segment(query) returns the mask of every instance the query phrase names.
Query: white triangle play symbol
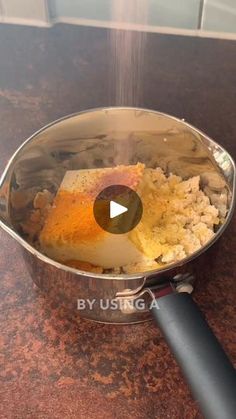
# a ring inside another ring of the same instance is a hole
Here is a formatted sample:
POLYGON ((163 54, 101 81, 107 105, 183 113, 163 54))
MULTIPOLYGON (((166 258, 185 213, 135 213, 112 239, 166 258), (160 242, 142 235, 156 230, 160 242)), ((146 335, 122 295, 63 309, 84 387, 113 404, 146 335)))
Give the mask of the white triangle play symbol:
POLYGON ((114 218, 128 211, 129 210, 125 207, 113 201, 110 201, 110 218, 114 218))

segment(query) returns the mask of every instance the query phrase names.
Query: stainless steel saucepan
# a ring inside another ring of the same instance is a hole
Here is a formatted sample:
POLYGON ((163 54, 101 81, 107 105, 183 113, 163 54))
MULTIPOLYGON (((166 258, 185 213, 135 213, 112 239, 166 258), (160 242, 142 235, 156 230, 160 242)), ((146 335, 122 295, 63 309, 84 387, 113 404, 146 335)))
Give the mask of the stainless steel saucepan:
POLYGON ((107 108, 86 111, 63 118, 43 128, 23 143, 10 160, 0 180, 0 224, 21 246, 24 259, 34 282, 50 296, 65 305, 77 315, 100 322, 117 323, 134 323, 148 320, 154 316, 176 358, 179 363, 206 418, 219 419, 234 419, 236 414, 236 379, 233 367, 188 292, 192 291, 192 282, 197 274, 196 265, 191 262, 201 254, 218 239, 228 224, 233 213, 235 186, 235 167, 231 156, 218 144, 198 130, 181 120, 155 111, 133 108, 107 108), (48 258, 29 243, 20 228, 21 221, 30 208, 37 192, 46 189, 55 194, 67 170, 109 167, 119 164, 134 164, 141 161, 148 167, 160 166, 167 173, 173 173, 185 178, 200 174, 201 184, 207 192, 211 200, 216 199, 222 200, 222 210, 227 214, 225 220, 209 243, 190 256, 161 270, 142 272, 130 275, 121 273, 115 275, 110 273, 98 274, 78 270, 61 264, 48 258), (95 301, 94 305, 86 304, 80 309, 78 301, 95 301), (101 307, 100 300, 118 303, 101 307))

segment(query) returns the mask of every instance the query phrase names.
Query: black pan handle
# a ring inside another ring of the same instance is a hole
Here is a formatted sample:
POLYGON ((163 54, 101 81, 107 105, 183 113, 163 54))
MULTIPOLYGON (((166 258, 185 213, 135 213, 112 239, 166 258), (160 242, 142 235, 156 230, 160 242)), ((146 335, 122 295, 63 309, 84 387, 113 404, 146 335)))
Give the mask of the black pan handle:
POLYGON ((173 293, 156 299, 150 308, 156 322, 164 335, 167 342, 182 370, 192 391, 193 395, 198 402, 201 410, 206 419, 236 419, 236 372, 217 339, 208 325, 201 312, 189 294, 185 293, 173 293))

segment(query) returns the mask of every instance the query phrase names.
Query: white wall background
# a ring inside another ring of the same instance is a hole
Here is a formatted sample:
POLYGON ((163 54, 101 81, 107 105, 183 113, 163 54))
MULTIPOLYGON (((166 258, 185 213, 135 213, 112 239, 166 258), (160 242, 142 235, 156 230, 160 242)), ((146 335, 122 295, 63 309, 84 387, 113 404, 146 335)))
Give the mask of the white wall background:
MULTIPOLYGON (((111 12, 112 1, 118 2, 122 0, 0 0, 0 22, 13 23, 43 26, 49 26, 58 22, 63 22, 75 24, 110 27, 126 27, 132 29, 138 29, 156 32, 175 33, 179 33, 189 35, 210 36, 223 37, 232 39, 236 39, 236 0, 146 0, 147 4, 147 19, 137 22, 129 15, 129 21, 122 22, 118 22, 111 12)), ((130 3, 132 2, 138 6, 139 2, 145 0, 126 0, 130 3)))

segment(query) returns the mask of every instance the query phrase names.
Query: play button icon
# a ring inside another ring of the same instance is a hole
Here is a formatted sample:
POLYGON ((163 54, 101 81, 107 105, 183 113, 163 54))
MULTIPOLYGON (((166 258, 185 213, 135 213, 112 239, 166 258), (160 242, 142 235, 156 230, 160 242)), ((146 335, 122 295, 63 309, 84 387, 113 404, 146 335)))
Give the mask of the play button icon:
POLYGON ((113 201, 111 201, 110 204, 110 217, 111 219, 116 217, 128 211, 128 208, 124 207, 124 206, 117 203, 113 201))
POLYGON ((96 198, 93 209, 96 222, 106 231, 113 234, 123 234, 130 231, 138 224, 141 219, 143 211, 142 203, 137 193, 130 188, 124 185, 111 185, 101 191, 96 198))

